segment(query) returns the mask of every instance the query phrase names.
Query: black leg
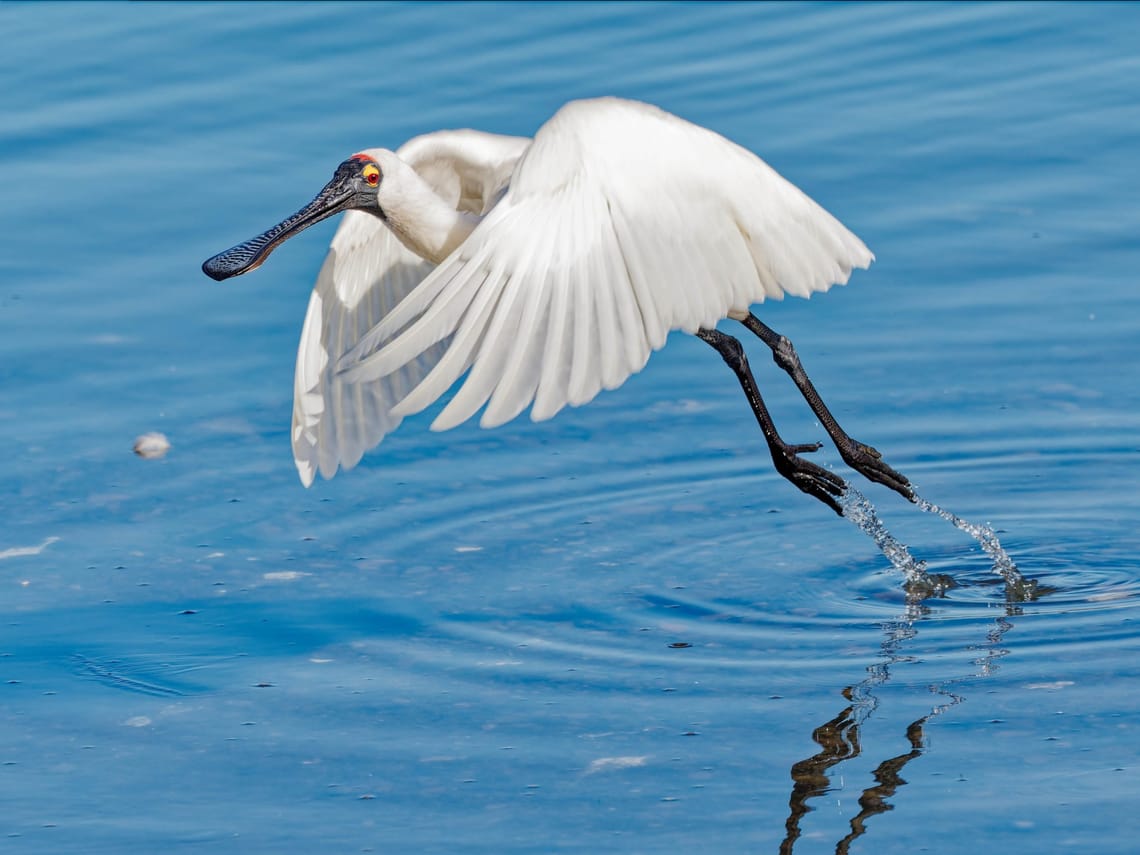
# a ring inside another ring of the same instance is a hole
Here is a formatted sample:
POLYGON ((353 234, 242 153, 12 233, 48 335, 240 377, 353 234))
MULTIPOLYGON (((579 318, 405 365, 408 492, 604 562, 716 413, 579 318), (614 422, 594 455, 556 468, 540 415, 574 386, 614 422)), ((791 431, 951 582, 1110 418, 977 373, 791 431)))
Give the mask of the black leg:
POLYGON ((842 510, 835 497, 840 496, 846 489, 846 483, 837 475, 811 462, 801 459, 797 454, 819 450, 821 443, 789 445, 780 438, 757 387, 741 343, 736 338, 715 330, 700 329, 696 335, 715 348, 736 374, 766 439, 777 471, 802 491, 822 501, 842 516, 842 510))
POLYGON ((774 331, 751 313, 740 322, 767 344, 772 351, 775 362, 792 378, 810 407, 833 441, 845 462, 870 480, 883 484, 899 493, 909 500, 914 502, 914 494, 908 479, 885 463, 876 449, 855 440, 842 429, 822 400, 808 377, 790 340, 774 331))

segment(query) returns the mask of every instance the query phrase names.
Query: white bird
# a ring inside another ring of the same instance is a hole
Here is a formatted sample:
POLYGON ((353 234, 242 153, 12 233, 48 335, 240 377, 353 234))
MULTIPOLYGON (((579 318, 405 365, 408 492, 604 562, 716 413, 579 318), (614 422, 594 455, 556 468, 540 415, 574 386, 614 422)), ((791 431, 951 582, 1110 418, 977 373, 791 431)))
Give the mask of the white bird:
POLYGON ((847 282, 854 267, 867 268, 874 256, 852 232, 758 157, 718 134, 646 104, 610 97, 566 103, 529 140, 468 130, 442 131, 413 138, 396 151, 372 148, 348 158, 309 205, 263 234, 207 260, 202 270, 218 281, 253 270, 282 241, 326 217, 348 210, 320 271, 303 327, 296 365, 292 444, 301 481, 308 487, 318 470, 326 479, 353 466, 403 419, 435 402, 466 374, 464 382, 432 424, 436 431, 455 427, 484 407, 481 426, 500 426, 530 406, 532 420, 547 420, 566 405, 580 406, 641 370, 672 329, 695 334, 713 346, 734 370, 754 411, 780 474, 840 512, 841 477, 798 456, 821 445, 784 443, 765 408, 739 341, 714 328, 725 317, 740 321, 770 347, 777 363, 790 374, 846 461, 864 475, 914 499, 908 480, 840 428, 812 386, 791 344, 751 314, 751 305, 790 294, 803 297, 847 282))

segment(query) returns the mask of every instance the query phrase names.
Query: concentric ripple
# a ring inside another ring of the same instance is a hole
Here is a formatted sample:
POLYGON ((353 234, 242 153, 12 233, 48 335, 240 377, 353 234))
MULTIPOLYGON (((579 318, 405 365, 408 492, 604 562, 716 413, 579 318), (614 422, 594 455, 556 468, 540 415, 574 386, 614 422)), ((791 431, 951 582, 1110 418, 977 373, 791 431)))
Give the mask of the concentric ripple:
MULTIPOLYGON (((928 575, 949 583, 920 602, 908 593, 906 577, 865 534, 807 500, 793 513, 780 510, 800 499, 777 476, 736 455, 705 448, 681 458, 645 458, 577 475, 575 462, 553 470, 504 447, 491 456, 513 454, 492 481, 465 473, 435 493, 420 484, 418 500, 387 507, 368 539, 354 547, 371 554, 390 594, 439 610, 424 632, 400 649, 415 672, 489 685, 552 682, 590 691, 634 686, 651 692, 709 680, 743 694, 796 692, 796 686, 843 686, 880 661, 883 638, 906 625, 917 638, 906 644, 925 658, 956 663, 939 679, 958 679, 977 674, 978 649, 994 646, 995 620, 1011 620, 1020 644, 1057 644, 1072 624, 1071 612, 1129 608, 1140 586, 1110 561, 1093 567, 1076 556, 1096 553, 1095 544, 1072 544, 1052 552, 1010 531, 1000 535, 1022 574, 1038 587, 1036 598, 1023 601, 1012 595, 991 554, 966 533, 887 494, 875 494, 888 510, 892 538, 928 575), (906 543, 902 532, 917 526, 939 539, 906 543), (543 477, 514 477, 526 470, 543 472, 543 477)), ((354 642, 362 654, 382 656, 392 640, 354 642)))

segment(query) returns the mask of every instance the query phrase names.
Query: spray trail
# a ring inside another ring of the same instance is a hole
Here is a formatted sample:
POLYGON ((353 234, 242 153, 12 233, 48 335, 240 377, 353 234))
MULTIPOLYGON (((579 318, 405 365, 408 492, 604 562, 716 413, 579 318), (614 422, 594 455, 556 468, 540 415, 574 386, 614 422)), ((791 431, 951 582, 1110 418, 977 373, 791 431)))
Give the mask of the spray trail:
POLYGON ((927 573, 925 562, 915 559, 904 544, 891 535, 877 515, 871 502, 856 489, 849 485, 839 500, 844 515, 872 539, 894 568, 903 573, 907 588, 913 592, 927 595, 940 593, 945 588, 944 584, 927 573))
POLYGON ((951 512, 915 494, 915 503, 923 510, 937 515, 948 521, 975 539, 993 563, 993 570, 1004 578, 1008 585, 1015 588, 1025 586, 1025 580, 1010 557, 1002 547, 996 534, 992 528, 986 525, 980 525, 964 520, 951 512))
MULTIPOLYGON (((844 515, 871 537, 892 566, 903 573, 911 595, 940 595, 954 584, 940 574, 927 573, 925 562, 914 559, 906 546, 889 533, 877 515, 871 502, 856 489, 849 485, 839 500, 844 515)), ((992 570, 1004 579, 1009 598, 1019 601, 1035 599, 1038 594, 1036 581, 1025 579, 1001 544, 991 526, 972 523, 914 493, 914 502, 923 511, 936 514, 975 539, 992 562, 992 570)))

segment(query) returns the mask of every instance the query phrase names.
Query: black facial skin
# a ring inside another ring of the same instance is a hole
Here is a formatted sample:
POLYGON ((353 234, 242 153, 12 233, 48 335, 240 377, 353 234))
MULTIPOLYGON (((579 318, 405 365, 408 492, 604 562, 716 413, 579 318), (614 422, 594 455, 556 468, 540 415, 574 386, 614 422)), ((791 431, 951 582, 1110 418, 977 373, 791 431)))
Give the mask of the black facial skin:
POLYGON ((365 169, 370 165, 380 169, 376 161, 357 155, 339 165, 332 179, 308 205, 265 232, 212 257, 203 263, 202 271, 217 282, 257 269, 276 247, 290 237, 322 220, 346 210, 354 209, 367 211, 383 219, 384 215, 377 202, 377 192, 382 176, 377 174, 372 184, 365 176, 365 169))

